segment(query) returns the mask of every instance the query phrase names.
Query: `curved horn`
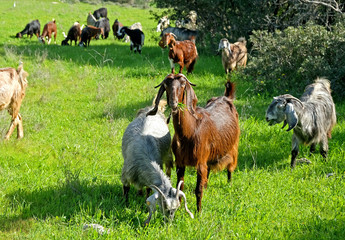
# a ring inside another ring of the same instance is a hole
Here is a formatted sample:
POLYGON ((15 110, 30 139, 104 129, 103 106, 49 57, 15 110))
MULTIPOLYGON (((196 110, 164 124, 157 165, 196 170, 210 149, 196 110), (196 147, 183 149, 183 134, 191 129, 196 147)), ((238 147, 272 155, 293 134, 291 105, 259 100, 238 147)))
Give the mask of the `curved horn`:
POLYGON ((184 74, 180 73, 175 76, 177 77, 181 77, 185 78, 188 83, 192 86, 196 86, 196 84, 191 83, 184 74))
POLYGON ((303 109, 303 104, 300 99, 297 98, 289 94, 286 94, 279 96, 282 97, 286 99, 288 103, 289 102, 290 102, 294 104, 296 103, 300 104, 300 105, 303 109))
POLYGON ((167 200, 165 195, 163 193, 158 187, 154 185, 152 185, 148 186, 152 189, 154 188, 154 189, 158 191, 156 192, 160 192, 159 193, 165 201, 167 200))
POLYGON ((172 32, 170 33, 175 39, 176 40, 177 40, 177 36, 173 33, 172 32))
POLYGON ((176 195, 177 201, 179 199, 179 195, 181 186, 183 182, 182 180, 181 180, 178 185, 177 187, 177 191, 176 195))
MULTIPOLYGON (((188 208, 187 205, 187 200, 185 194, 181 191, 180 190, 179 195, 183 197, 184 199, 185 204, 184 205, 187 212, 193 220, 194 218, 194 216, 188 208)), ((180 181, 179 185, 181 183, 180 181)))

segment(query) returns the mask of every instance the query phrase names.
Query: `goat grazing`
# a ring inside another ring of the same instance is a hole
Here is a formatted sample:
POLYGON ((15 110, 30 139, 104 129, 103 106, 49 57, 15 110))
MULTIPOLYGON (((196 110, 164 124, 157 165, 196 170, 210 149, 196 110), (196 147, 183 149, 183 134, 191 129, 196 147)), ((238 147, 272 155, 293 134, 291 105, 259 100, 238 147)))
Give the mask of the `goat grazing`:
POLYGON ((169 18, 167 17, 169 16, 163 16, 158 22, 156 30, 157 32, 161 32, 169 26, 170 22, 169 18))
POLYGON ((299 144, 302 143, 310 146, 310 153, 314 152, 317 144, 320 144, 320 153, 326 160, 328 151, 328 138, 331 138, 332 129, 336 123, 336 115, 335 106, 331 94, 330 83, 327 79, 317 78, 313 84, 308 85, 300 99, 298 99, 289 94, 286 94, 275 97, 266 112, 266 120, 270 125, 274 125, 284 121, 283 128, 288 124, 288 127, 287 131, 294 130, 292 138, 291 168, 294 168, 296 163, 296 158, 299 152, 299 144))
MULTIPOLYGON (((231 174, 235 169, 237 165, 238 149, 240 132, 238 114, 233 103, 235 89, 233 83, 227 82, 224 96, 219 97, 215 97, 209 100, 205 108, 201 108, 196 106, 198 100, 191 86, 195 86, 182 74, 170 74, 156 87, 160 86, 156 99, 155 106, 147 115, 153 115, 157 112, 159 100, 166 90, 167 100, 172 112, 173 122, 175 132, 172 144, 172 149, 175 156, 175 160, 178 182, 184 181, 185 166, 195 166, 197 170, 197 183, 195 191, 197 202, 197 210, 201 212, 201 202, 203 194, 203 188, 207 186, 208 178, 210 170, 221 170, 227 167, 228 175, 228 181, 231 181, 231 174)), ((183 190, 184 186, 182 183, 180 190, 183 190)))
POLYGON ((103 18, 99 20, 95 23, 95 27, 100 28, 104 29, 103 30, 102 39, 107 39, 109 35, 110 30, 110 26, 109 19, 107 18, 103 18))
POLYGON ((145 36, 143 32, 139 29, 129 29, 128 27, 124 26, 118 30, 117 35, 121 40, 125 35, 126 34, 129 36, 130 40, 130 50, 132 51, 134 48, 134 52, 135 54, 138 49, 139 54, 141 54, 141 50, 144 43, 145 36))
POLYGON ((40 34, 40 24, 39 20, 33 20, 25 26, 24 30, 16 34, 16 38, 22 38, 23 35, 27 34, 28 37, 29 35, 31 39, 34 33, 38 38, 40 34))
POLYGON ((175 63, 178 63, 180 66, 179 74, 180 72, 181 74, 184 67, 186 64, 187 72, 190 73, 193 71, 196 60, 198 56, 197 49, 193 41, 188 40, 182 41, 176 41, 175 38, 174 34, 170 33, 166 33, 162 38, 160 42, 159 43, 160 47, 164 48, 168 46, 169 46, 169 56, 168 58, 171 66, 172 72, 173 73, 175 73, 175 63))
POLYGON ((122 143, 122 151, 124 162, 121 180, 123 184, 123 190, 126 202, 128 202, 128 195, 131 183, 140 190, 144 187, 150 188, 155 192, 146 199, 149 210, 149 215, 144 224, 148 224, 156 208, 157 203, 165 216, 169 216, 172 219, 176 210, 180 205, 179 197, 183 197, 185 201, 185 206, 186 210, 193 219, 193 215, 188 209, 185 194, 180 190, 181 182, 177 188, 173 188, 169 179, 162 171, 163 163, 166 165, 168 175, 170 175, 170 170, 173 165, 172 158, 170 151, 171 136, 162 110, 158 111, 158 114, 154 116, 146 116, 152 107, 146 107, 138 112, 137 116, 127 127, 123 136, 122 143))
POLYGON ((49 22, 46 24, 45 25, 41 37, 40 35, 38 39, 41 43, 45 44, 45 39, 47 36, 48 40, 48 44, 50 44, 52 35, 54 35, 54 43, 56 44, 57 29, 56 22, 54 19, 53 20, 49 22))
POLYGON ((170 27, 166 27, 168 28, 163 29, 161 34, 160 37, 162 37, 167 33, 172 33, 176 36, 176 40, 179 41, 190 40, 194 42, 194 44, 198 34, 198 32, 193 30, 190 30, 186 28, 170 27))
POLYGON ((92 38, 96 38, 101 34, 103 34, 103 29, 92 26, 86 26, 82 31, 81 36, 81 40, 79 44, 80 47, 88 47, 90 42, 92 38))
POLYGON ((62 42, 61 45, 69 45, 68 42, 69 41, 70 41, 70 45, 72 45, 72 41, 76 42, 75 43, 75 45, 77 45, 77 41, 80 40, 81 36, 81 30, 82 32, 79 22, 75 22, 71 28, 69 29, 68 34, 62 42))
POLYGON ((240 66, 245 67, 247 62, 247 53, 246 42, 245 38, 239 38, 237 42, 233 44, 229 44, 231 43, 225 38, 221 39, 219 44, 218 51, 222 51, 222 63, 226 74, 236 69, 240 66))
POLYGON ((107 18, 107 8, 100 8, 96 10, 95 10, 93 14, 93 15, 97 20, 103 17, 103 18, 107 18))
POLYGON ((112 27, 114 38, 120 39, 117 35, 118 30, 123 27, 123 24, 118 21, 118 19, 116 19, 113 24, 112 27))
POLYGON ((13 68, 0 68, 0 110, 7 109, 12 118, 11 119, 11 123, 8 131, 5 136, 5 140, 8 140, 16 127, 17 127, 17 138, 19 139, 23 137, 23 129, 22 118, 19 112, 22 101, 25 95, 25 90, 27 86, 27 80, 28 72, 24 71, 22 61, 17 70, 13 68))

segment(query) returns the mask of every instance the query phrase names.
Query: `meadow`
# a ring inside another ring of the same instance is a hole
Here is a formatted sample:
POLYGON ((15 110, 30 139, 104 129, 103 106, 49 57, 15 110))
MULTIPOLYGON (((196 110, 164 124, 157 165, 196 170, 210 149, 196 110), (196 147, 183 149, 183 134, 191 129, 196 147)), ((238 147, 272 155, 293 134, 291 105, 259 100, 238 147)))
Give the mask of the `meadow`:
MULTIPOLYGON (((227 171, 212 173, 202 201, 202 213, 197 213, 194 192, 196 181, 196 170, 188 167, 185 178, 185 191, 189 208, 196 216, 191 220, 182 207, 176 213, 174 221, 165 223, 161 214, 157 212, 148 227, 142 227, 148 213, 144 196, 138 196, 135 189, 131 188, 128 207, 124 204, 120 179, 123 160, 121 152, 121 140, 126 127, 134 118, 138 110, 151 104, 157 90, 153 88, 171 71, 166 51, 162 51, 158 45, 159 33, 155 32, 156 22, 149 13, 149 9, 140 9, 112 4, 96 5, 81 3, 72 4, 42 0, 17 0, 15 9, 12 1, 0 0, 1 25, 0 34, 0 67, 17 67, 20 60, 24 62, 24 68, 29 74, 26 95, 21 108, 24 126, 24 139, 16 140, 16 131, 8 142, 0 140, 0 239, 207 239, 345 239, 345 145, 344 102, 336 102, 338 122, 333 131, 328 159, 324 161, 319 153, 309 156, 309 148, 301 147, 299 158, 307 157, 312 163, 299 165, 292 171, 290 167, 291 138, 292 132, 285 132, 279 125, 269 127, 265 120, 265 112, 273 96, 255 92, 254 82, 242 79, 240 74, 234 74, 232 78, 237 87, 235 104, 240 117, 241 132, 238 165, 231 184, 227 183, 227 171), (107 7, 111 25, 117 17, 125 26, 140 21, 146 37, 142 55, 130 53, 129 44, 114 39, 112 33, 107 40, 91 41, 89 49, 76 46, 61 46, 62 32, 67 32, 76 20, 85 25, 87 13, 103 6, 107 7), (38 18, 42 27, 53 18, 57 20, 57 44, 40 45, 36 38, 14 39, 15 34, 23 29, 28 22, 38 18), (94 229, 83 230, 83 225, 92 223, 99 224, 110 231, 101 236, 94 229)), ((194 83, 199 106, 204 106, 209 98, 223 94, 226 80, 220 57, 201 48, 194 72, 187 78, 194 83)), ((10 115, 3 110, 0 114, 0 137, 4 137, 10 122, 10 115)), ((176 185, 176 175, 173 171, 171 181, 176 185)), ((171 122, 169 127, 173 134, 173 127, 171 122)))

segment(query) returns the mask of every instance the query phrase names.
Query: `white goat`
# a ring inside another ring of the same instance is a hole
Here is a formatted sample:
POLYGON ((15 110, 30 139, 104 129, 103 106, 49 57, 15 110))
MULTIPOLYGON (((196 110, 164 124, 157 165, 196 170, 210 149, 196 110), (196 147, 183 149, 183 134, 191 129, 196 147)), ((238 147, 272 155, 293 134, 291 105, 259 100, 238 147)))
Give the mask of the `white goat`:
POLYGON ((149 210, 149 215, 144 224, 148 224, 156 208, 156 204, 159 205, 164 215, 173 219, 175 212, 180 205, 179 197, 183 197, 185 201, 185 206, 186 210, 193 219, 193 215, 188 209, 185 195, 180 189, 182 181, 176 189, 172 187, 170 180, 162 171, 163 163, 167 166, 167 173, 170 177, 170 170, 173 165, 170 149, 171 139, 170 133, 164 116, 161 110, 156 116, 145 116, 150 111, 151 106, 140 110, 137 116, 128 126, 123 136, 122 143, 122 151, 124 162, 121 180, 123 184, 123 190, 126 202, 128 202, 128 195, 131 183, 140 190, 144 187, 150 188, 155 192, 146 199, 149 210))
POLYGON ((229 44, 231 43, 225 38, 221 39, 219 44, 218 51, 222 51, 222 63, 226 74, 227 74, 235 69, 239 66, 241 66, 245 67, 247 62, 247 55, 246 40, 243 38, 239 38, 238 41, 233 44, 229 44))
POLYGON ((0 68, 0 110, 7 109, 9 113, 12 117, 10 127, 7 133, 6 132, 5 140, 8 140, 16 127, 17 127, 17 138, 19 139, 23 137, 23 131, 22 118, 19 112, 22 101, 25 95, 25 90, 27 86, 27 78, 28 74, 23 68, 23 64, 21 61, 17 70, 13 68, 0 68))
POLYGON ((332 129, 336 123, 336 117, 335 106, 331 94, 330 83, 327 79, 317 78, 314 83, 307 86, 304 93, 301 97, 300 100, 289 94, 282 95, 275 97, 266 112, 266 121, 268 121, 270 125, 273 125, 284 121, 283 129, 288 123, 289 127, 287 131, 294 129, 292 140, 291 167, 294 168, 299 149, 299 144, 303 143, 310 146, 310 151, 312 154, 315 150, 316 144, 320 144, 320 153, 325 158, 327 157, 328 147, 328 138, 330 138, 332 129))

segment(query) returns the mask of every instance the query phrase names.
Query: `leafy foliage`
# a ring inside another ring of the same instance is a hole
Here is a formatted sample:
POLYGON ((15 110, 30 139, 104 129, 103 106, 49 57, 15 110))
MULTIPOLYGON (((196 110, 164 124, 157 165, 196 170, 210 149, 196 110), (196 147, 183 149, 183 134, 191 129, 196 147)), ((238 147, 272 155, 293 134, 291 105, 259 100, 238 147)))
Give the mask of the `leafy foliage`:
POLYGON ((283 31, 277 31, 273 33, 269 33, 266 31, 254 31, 250 38, 253 45, 252 52, 253 56, 249 62, 246 73, 254 77, 258 90, 267 90, 274 93, 286 91, 292 92, 296 91, 301 93, 306 85, 310 83, 317 77, 325 77, 331 80, 334 93, 339 97, 343 97, 345 74, 345 29, 343 24, 336 24, 330 32, 324 27, 309 22, 305 27, 289 27, 283 31))

